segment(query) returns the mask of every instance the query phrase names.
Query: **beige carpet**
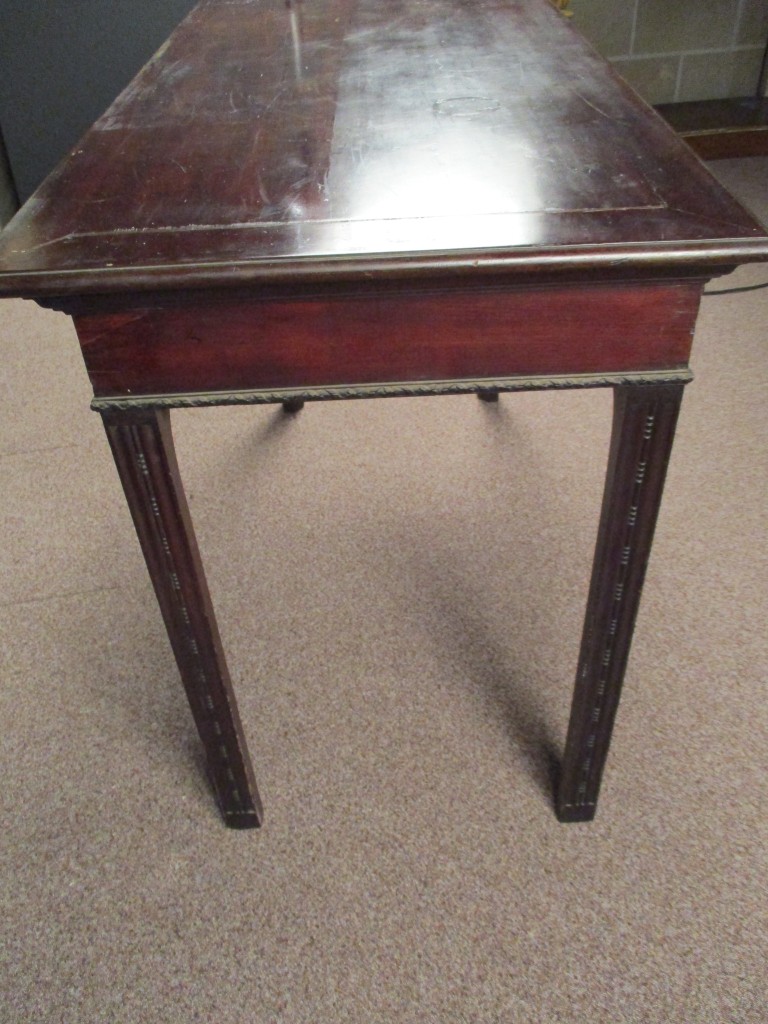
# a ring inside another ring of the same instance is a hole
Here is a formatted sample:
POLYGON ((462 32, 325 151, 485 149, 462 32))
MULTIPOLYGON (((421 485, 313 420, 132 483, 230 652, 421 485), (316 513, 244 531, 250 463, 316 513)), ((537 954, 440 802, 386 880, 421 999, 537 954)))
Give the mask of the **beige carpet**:
MULTIPOLYGON (((178 450, 267 813, 261 832, 230 832, 220 824, 201 771, 197 741, 98 418, 88 411, 89 390, 72 328, 65 316, 21 302, 0 303, 2 430, 0 439, 2 792, 1 1022, 182 1022, 311 1024, 412 1022, 765 1024, 768 1019, 767 643, 766 291, 705 299, 694 349, 695 382, 688 390, 597 820, 591 825, 559 825, 550 807, 548 751, 562 748, 607 448, 611 396, 606 392, 504 397, 496 409, 469 397, 315 404, 291 420, 272 407, 175 413, 178 450)), ((716 172, 768 219, 768 159, 715 164, 716 172)), ((716 287, 768 281, 768 266, 743 269, 716 287)))

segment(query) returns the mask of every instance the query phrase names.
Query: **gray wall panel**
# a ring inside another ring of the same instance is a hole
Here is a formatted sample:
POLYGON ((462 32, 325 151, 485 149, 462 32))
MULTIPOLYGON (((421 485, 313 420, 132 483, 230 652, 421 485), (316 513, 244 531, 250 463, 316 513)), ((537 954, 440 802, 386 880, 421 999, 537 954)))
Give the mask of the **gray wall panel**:
POLYGON ((192 0, 4 0, 0 4, 0 121, 12 172, 20 198, 25 200, 150 57, 176 25, 195 6, 192 0))

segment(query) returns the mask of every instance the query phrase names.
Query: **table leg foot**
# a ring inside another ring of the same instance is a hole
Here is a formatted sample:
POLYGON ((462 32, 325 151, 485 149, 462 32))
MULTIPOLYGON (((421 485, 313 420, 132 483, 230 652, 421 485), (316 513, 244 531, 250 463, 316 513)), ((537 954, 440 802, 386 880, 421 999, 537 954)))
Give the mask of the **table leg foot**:
POLYGON ((556 808, 556 813, 558 820, 562 823, 589 822, 594 819, 596 811, 596 806, 594 803, 589 805, 585 804, 581 805, 558 805, 556 808))
POLYGON ((557 817, 564 822, 591 820, 595 814, 599 790, 618 704, 675 430, 684 385, 630 385, 615 388, 613 429, 606 483, 567 739, 556 801, 557 817))
POLYGON ((477 391, 477 397, 482 401, 488 403, 494 403, 499 401, 499 391, 485 390, 483 391, 477 391))
POLYGON ((205 750, 208 772, 225 824, 239 828, 259 826, 263 812, 254 778, 174 451, 168 410, 102 412, 105 428, 190 705, 205 750))
POLYGON ((223 819, 226 826, 233 829, 240 830, 259 828, 263 820, 263 815, 253 810, 240 812, 234 811, 227 811, 223 813, 223 819))
POLYGON ((282 402, 283 410, 286 414, 290 414, 292 415, 298 413, 304 406, 305 402, 301 399, 287 399, 282 402))

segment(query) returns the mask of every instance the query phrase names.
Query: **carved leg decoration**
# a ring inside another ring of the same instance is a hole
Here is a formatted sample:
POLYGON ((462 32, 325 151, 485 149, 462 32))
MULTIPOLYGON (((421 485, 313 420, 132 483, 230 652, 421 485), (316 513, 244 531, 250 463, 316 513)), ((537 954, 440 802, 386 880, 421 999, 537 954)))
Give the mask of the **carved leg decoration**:
POLYGON ((133 412, 107 411, 101 414, 190 705, 205 751, 210 778, 225 822, 233 828, 257 827, 262 821, 262 808, 256 787, 175 456, 168 410, 146 410, 133 412))
POLYGON ((634 385, 615 388, 613 430, 604 497, 569 727, 557 798, 557 814, 560 822, 585 821, 594 818, 600 784, 618 704, 683 391, 683 385, 634 385))

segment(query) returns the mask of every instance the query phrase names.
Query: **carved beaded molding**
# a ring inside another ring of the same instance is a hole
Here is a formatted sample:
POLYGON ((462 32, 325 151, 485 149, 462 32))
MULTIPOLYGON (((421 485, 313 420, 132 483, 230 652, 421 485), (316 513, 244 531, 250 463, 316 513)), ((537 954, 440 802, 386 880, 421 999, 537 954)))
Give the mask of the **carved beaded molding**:
POLYGON ((345 384, 303 388, 264 389, 176 394, 104 397, 94 397, 90 407, 96 411, 131 411, 149 408, 178 408, 343 399, 461 394, 492 391, 505 392, 588 388, 639 385, 688 384, 693 378, 689 369, 602 374, 549 375, 453 381, 424 381, 390 384, 345 384))

